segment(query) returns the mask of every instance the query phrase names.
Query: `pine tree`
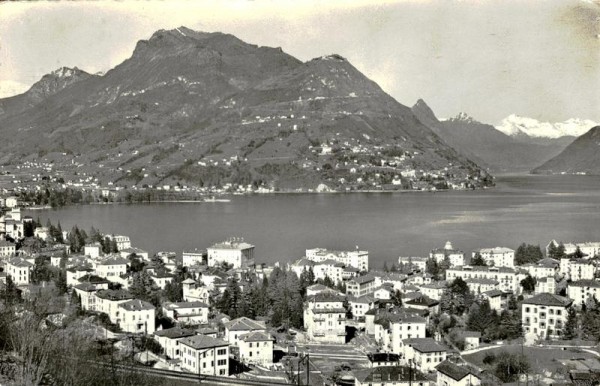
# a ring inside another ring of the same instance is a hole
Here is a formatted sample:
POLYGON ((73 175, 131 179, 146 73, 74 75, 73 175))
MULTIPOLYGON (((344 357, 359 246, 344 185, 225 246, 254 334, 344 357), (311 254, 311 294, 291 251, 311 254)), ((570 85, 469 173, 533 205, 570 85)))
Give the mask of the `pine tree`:
POLYGON ((481 254, 478 252, 476 252, 474 256, 471 260, 471 265, 474 266, 487 266, 486 262, 483 258, 481 254))
POLYGON ((563 335, 564 339, 571 340, 577 337, 578 323, 577 313, 573 307, 568 309, 568 317, 564 327, 563 335))
POLYGON ((58 276, 56 280, 56 287, 59 292, 59 294, 63 294, 67 292, 68 288, 66 278, 66 274, 62 269, 58 272, 58 276))

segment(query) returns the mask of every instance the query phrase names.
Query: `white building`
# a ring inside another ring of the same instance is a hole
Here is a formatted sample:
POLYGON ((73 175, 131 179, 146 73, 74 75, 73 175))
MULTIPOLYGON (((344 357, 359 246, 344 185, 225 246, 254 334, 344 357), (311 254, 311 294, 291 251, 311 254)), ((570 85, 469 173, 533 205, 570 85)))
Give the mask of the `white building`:
POLYGON ((377 318, 374 323, 375 329, 375 339, 383 352, 390 352, 400 354, 403 352, 403 339, 424 338, 426 335, 427 319, 411 313, 405 312, 398 312, 396 313, 386 313, 377 318))
POLYGON ((273 346, 274 338, 269 333, 262 331, 255 331, 239 336, 238 345, 240 358, 241 362, 264 365, 268 365, 273 363, 273 346))
POLYGON ((102 312, 108 315, 111 322, 117 324, 121 318, 121 311, 118 306, 121 304, 133 299, 133 297, 127 290, 114 290, 106 289, 97 291, 94 295, 96 298, 94 303, 97 311, 102 312))
MULTIPOLYGON (((565 250, 565 254, 569 255, 575 253, 578 247, 583 254, 587 255, 587 258, 590 258, 600 254, 600 242, 582 242, 580 243, 564 243, 565 250)), ((553 243, 555 247, 558 247, 560 243, 553 239, 546 247, 546 254, 548 257, 550 247, 553 243)))
POLYGON ((19 257, 13 257, 6 262, 6 271, 7 275, 11 277, 15 285, 19 286, 22 285, 29 285, 31 278, 31 273, 33 269, 33 264, 19 257))
POLYGON ((189 371, 195 374, 202 374, 220 376, 229 376, 229 343, 219 339, 203 335, 193 335, 195 336, 184 337, 179 340, 181 365, 182 369, 189 371))
POLYGON ((432 299, 439 301, 442 295, 447 288, 447 285, 445 281, 435 282, 430 284, 426 284, 418 285, 420 291, 423 295, 427 296, 432 299))
POLYGON ((497 247, 493 248, 483 248, 473 252, 472 257, 473 259, 478 252, 485 261, 488 266, 504 267, 513 268, 514 266, 515 251, 512 249, 504 247, 497 247))
POLYGON ((404 257, 400 256, 398 259, 398 263, 401 268, 403 264, 407 264, 413 268, 413 269, 424 272, 426 269, 427 261, 430 259, 426 257, 413 257, 415 256, 408 257, 404 257))
POLYGON ((178 302, 174 303, 170 302, 166 302, 163 306, 164 315, 170 318, 176 323, 194 325, 204 324, 208 323, 208 318, 209 308, 208 304, 201 302, 178 302))
POLYGON ((224 323, 225 331, 225 340, 230 344, 237 347, 241 336, 254 332, 266 332, 266 327, 264 322, 256 321, 246 317, 241 317, 228 322, 224 323))
POLYGON ((9 257, 15 255, 16 251, 16 246, 15 244, 8 241, 2 240, 0 240, 0 257, 9 257))
POLYGON ((254 264, 254 246, 250 244, 243 242, 243 239, 230 239, 230 240, 215 244, 207 249, 208 261, 208 266, 217 266, 223 263, 226 263, 233 266, 233 268, 244 268, 254 264))
POLYGON ((105 237, 109 238, 109 240, 113 241, 113 239, 116 243, 118 251, 120 251, 126 249, 131 248, 131 242, 129 237, 128 236, 120 235, 106 235, 105 237))
POLYGON ((403 340, 403 355, 405 360, 411 360, 417 369, 424 372, 433 371, 437 365, 446 360, 447 356, 448 348, 431 338, 413 338, 403 340))
POLYGON ((348 298, 348 302, 352 311, 352 315, 353 319, 358 320, 364 318, 366 312, 375 307, 376 299, 371 296, 367 295, 359 298, 351 297, 348 298))
POLYGON ((464 252, 453 248, 452 244, 449 240, 443 248, 433 249, 430 253, 430 258, 435 260, 437 263, 441 263, 447 258, 449 261, 451 267, 463 266, 465 263, 464 256, 464 252))
POLYGON ((313 341, 324 343, 329 343, 344 344, 346 336, 346 310, 343 306, 344 297, 328 292, 323 292, 308 298, 304 307, 304 326, 306 330, 308 338, 313 341))
POLYGON ((567 289, 567 296, 572 300, 575 307, 580 308, 589 300, 595 298, 600 301, 600 281, 594 280, 580 280, 580 281, 569 282, 567 289))
POLYGON ((492 267, 470 266, 463 266, 461 267, 455 267, 451 268, 446 271, 446 281, 450 282, 459 277, 466 281, 466 279, 473 278, 481 278, 494 280, 499 283, 499 289, 506 292, 512 292, 519 295, 520 289, 520 283, 517 274, 514 269, 502 267, 492 267))
POLYGON ((522 303, 522 323, 525 334, 531 333, 535 335, 540 339, 544 339, 548 336, 551 338, 557 338, 561 336, 568 317, 568 310, 574 302, 571 299, 553 294, 543 293, 524 300, 522 303))
POLYGON ((202 286, 198 286, 196 282, 193 279, 189 278, 182 281, 183 293, 183 300, 187 302, 192 302, 197 301, 202 302, 208 304, 210 296, 210 290, 206 287, 202 286))
POLYGON ((359 297, 367 295, 372 294, 378 286, 375 278, 372 274, 367 274, 367 275, 355 277, 347 281, 346 286, 346 293, 352 296, 359 297))
POLYGON ((567 279, 572 281, 587 280, 593 280, 596 269, 592 262, 586 259, 561 258, 560 263, 560 271, 567 279))
POLYGON ((10 197, 6 197, 4 201, 4 206, 11 209, 16 208, 18 205, 18 201, 17 197, 11 196, 10 197))
POLYGON ((110 258, 96 263, 96 274, 101 277, 105 278, 109 280, 118 277, 127 273, 128 260, 121 258, 110 258))
POLYGON ((102 251, 102 247, 99 243, 95 242, 97 243, 88 244, 84 246, 84 254, 92 258, 92 259, 96 259, 101 255, 102 251))
POLYGON ((342 251, 330 250, 323 248, 306 249, 306 258, 313 261, 318 262, 324 261, 329 259, 337 261, 341 263, 345 266, 351 266, 365 272, 369 270, 369 252, 357 249, 353 251, 342 251))
POLYGON ((184 267, 188 267, 196 265, 202 265, 204 262, 204 260, 207 255, 205 251, 197 249, 193 251, 182 251, 182 264, 184 267))
POLYGON ((556 281, 554 277, 545 277, 547 278, 542 278, 537 280, 535 287, 534 293, 536 294, 545 293, 549 293, 553 294, 556 293, 556 281))
POLYGON ((164 353, 168 359, 175 359, 180 357, 180 347, 179 340, 186 337, 190 337, 197 334, 192 330, 183 328, 177 326, 172 328, 155 331, 154 334, 156 341, 160 344, 164 351, 164 353))
POLYGON ((134 333, 154 334, 155 330, 155 308, 151 303, 137 299, 132 299, 119 304, 118 305, 118 313, 116 322, 123 331, 134 333))

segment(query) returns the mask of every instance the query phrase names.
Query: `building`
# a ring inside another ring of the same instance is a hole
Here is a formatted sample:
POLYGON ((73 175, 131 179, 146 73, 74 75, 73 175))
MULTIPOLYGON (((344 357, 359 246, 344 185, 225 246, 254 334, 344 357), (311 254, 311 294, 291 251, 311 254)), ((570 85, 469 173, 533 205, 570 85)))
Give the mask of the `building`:
POLYGON ((207 252, 203 250, 199 250, 195 249, 194 251, 182 251, 182 264, 184 267, 188 267, 196 265, 200 265, 204 264, 207 258, 207 252))
POLYGON ((7 275, 11 277, 15 285, 19 286, 24 285, 29 285, 31 278, 31 273, 33 269, 33 264, 32 264, 26 260, 19 257, 13 257, 6 262, 6 271, 7 275))
POLYGON ((206 287, 197 285, 196 281, 190 278, 189 278, 182 281, 183 291, 183 300, 187 302, 199 301, 208 304, 210 295, 210 290, 206 287))
POLYGON ((200 374, 220 376, 229 376, 229 343, 217 338, 201 335, 195 335, 179 339, 180 349, 179 359, 181 360, 181 368, 196 374, 200 374))
POLYGON ((417 369, 424 372, 433 371, 437 365, 446 360, 448 348, 431 338, 415 338, 411 339, 405 339, 403 342, 403 356, 405 360, 410 361, 410 359, 417 369))
POLYGON ((81 308, 85 310, 96 311, 96 298, 95 293, 100 290, 104 289, 108 289, 108 281, 106 281, 95 283, 89 282, 81 282, 72 287, 80 299, 81 308))
POLYGON ((487 291, 481 293, 481 298, 488 300, 491 309, 499 313, 503 310, 505 303, 504 298, 506 297, 502 291, 495 289, 487 291))
POLYGON ((164 315, 170 318, 176 323, 192 325, 206 324, 208 321, 209 306, 205 303, 201 302, 178 302, 174 303, 170 302, 166 302, 163 306, 163 311, 164 315))
POLYGON ((330 292, 323 292, 308 298, 304 306, 304 325, 308 338, 313 341, 324 343, 331 343, 344 344, 346 337, 346 309, 343 307, 344 297, 330 292))
POLYGON ((145 261, 150 261, 148 252, 139 248, 132 247, 128 247, 126 248, 122 248, 124 249, 119 248, 119 253, 122 258, 128 258, 133 255, 145 261))
POLYGON ((472 257, 473 259, 478 252, 489 267, 490 266, 503 267, 514 268, 514 264, 515 252, 513 249, 502 247, 497 247, 493 248, 483 248, 473 252, 472 257))
POLYGON ((241 362, 264 365, 268 365, 273 363, 273 345, 274 339, 269 333, 262 331, 255 331, 239 336, 238 345, 240 358, 241 362))
POLYGON ((382 351, 400 354, 402 353, 403 339, 421 338, 425 338, 426 334, 427 319, 415 314, 403 310, 395 313, 384 313, 375 320, 375 339, 378 343, 382 351))
POLYGON ((465 265, 464 252, 453 248, 452 244, 449 240, 443 248, 433 249, 430 253, 430 258, 435 260, 438 263, 440 263, 447 259, 450 263, 451 267, 461 266, 465 265))
POLYGON ((439 301, 430 298, 424 295, 420 295, 416 297, 405 301, 404 302, 404 307, 422 311, 427 311, 432 314, 439 312, 439 301))
POLYGON ((481 293, 496 289, 499 287, 499 283, 495 280, 486 278, 469 278, 465 280, 469 288, 469 290, 475 294, 481 294, 481 293))
POLYGON ((16 251, 16 246, 15 244, 8 241, 2 240, 0 240, 0 257, 9 257, 15 255, 16 251))
POLYGON ((368 273, 367 275, 355 277, 347 281, 346 286, 346 293, 352 296, 359 297, 371 294, 374 292, 377 287, 375 277, 368 273))
POLYGON ((420 271, 424 272, 426 269, 427 261, 430 259, 426 257, 413 257, 415 256, 408 257, 404 257, 400 256, 398 259, 398 263, 401 268, 404 264, 406 264, 414 270, 420 271))
POLYGON ((359 298, 349 297, 348 300, 352 314, 352 318, 356 320, 363 320, 366 312, 375 307, 377 300, 372 296, 367 295, 359 298))
POLYGON ((354 385, 359 386, 417 386, 432 386, 433 384, 422 372, 408 366, 380 366, 378 367, 357 370, 353 372, 355 381, 354 385))
MULTIPOLYGON (((583 242, 581 243, 563 243, 565 250, 565 254, 569 255, 575 253, 578 247, 583 254, 591 258, 600 254, 600 242, 583 242)), ((556 247, 558 247, 560 243, 555 240, 551 240, 546 247, 546 255, 549 256, 549 251, 552 244, 556 247)))
POLYGON ((126 302, 133 299, 133 297, 127 290, 117 290, 105 289, 103 290, 98 290, 94 295, 96 298, 94 302, 97 312, 102 312, 108 315, 111 322, 117 324, 121 316, 120 309, 118 308, 119 304, 126 302))
POLYGON ((439 301, 442 295, 447 288, 447 285, 445 281, 440 281, 429 284, 423 284, 418 286, 420 291, 423 295, 427 296, 432 299, 439 301))
POLYGON ((341 263, 345 266, 351 266, 366 272, 369 270, 369 252, 359 250, 358 247, 353 251, 340 251, 330 250, 323 248, 306 249, 306 258, 313 261, 318 262, 324 261, 330 259, 341 263))
POLYGON ((262 332, 266 332, 266 327, 264 322, 259 322, 246 317, 241 317, 224 323, 225 331, 225 339, 228 343, 232 345, 237 346, 238 343, 241 336, 249 333, 258 331, 262 332))
POLYGON ((160 344, 164 351, 164 353, 168 359, 174 359, 179 358, 180 354, 180 346, 179 341, 181 338, 190 337, 197 334, 192 330, 183 328, 177 326, 172 328, 155 331, 154 334, 156 340, 160 344))
POLYGON ((469 350, 474 349, 479 347, 481 338, 481 333, 477 331, 465 331, 461 333, 461 337, 465 340, 465 345, 464 350, 469 350))
POLYGON ((522 303, 522 323, 525 334, 531 333, 535 335, 540 339, 551 338, 557 338, 561 336, 568 317, 568 310, 574 302, 571 299, 553 294, 543 293, 524 300, 522 303))
POLYGON ((111 242, 115 241, 118 251, 121 251, 132 247, 131 242, 129 237, 128 236, 120 235, 105 235, 111 242))
POLYGON ((399 354, 378 352, 376 353, 368 353, 367 356, 370 362, 369 367, 372 368, 386 366, 399 366, 400 364, 401 358, 399 354))
POLYGON ((556 293, 557 285, 555 278, 552 276, 553 277, 549 277, 538 279, 536 282, 534 293, 536 294, 545 293, 556 293))
POLYGON ((477 386, 481 384, 481 374, 469 366, 462 365, 462 366, 446 360, 435 367, 437 374, 437 381, 436 386, 477 386))
POLYGON ((49 228, 45 227, 36 227, 34 230, 34 237, 40 238, 41 240, 46 241, 50 238, 50 235, 49 228))
POLYGON ((116 322, 123 331, 134 333, 153 334, 155 331, 155 308, 151 303, 137 299, 132 299, 118 304, 117 318, 116 322))
POLYGON ((102 247, 99 242, 95 242, 97 243, 87 244, 84 247, 84 254, 92 258, 92 259, 96 259, 101 255, 102 251, 102 247))
POLYGON ((94 273, 94 269, 88 266, 74 266, 66 269, 66 278, 68 286, 73 286, 79 284, 79 279, 87 275, 94 273))
POLYGON ((572 300, 575 307, 580 308, 589 300, 596 298, 598 300, 600 300, 600 281, 594 280, 579 280, 581 281, 569 282, 567 289, 567 296, 572 300))
POLYGON ((127 273, 128 260, 118 257, 120 258, 111 258, 100 261, 96 263, 96 274, 101 277, 107 278, 109 280, 112 278, 118 277, 127 273))
POLYGON ((520 294, 520 283, 518 279, 516 271, 514 269, 503 267, 468 266, 463 266, 461 267, 455 267, 451 268, 446 271, 446 280, 450 282, 459 277, 466 281, 468 278, 481 278, 494 280, 499 283, 499 289, 505 292, 512 292, 516 294, 520 294))
POLYGON ((230 240, 215 244, 207 249, 207 253, 208 267, 217 266, 223 263, 231 265, 235 268, 247 267, 254 264, 254 246, 243 241, 243 239, 238 239, 232 238, 230 240))
POLYGON ((554 264, 550 263, 545 263, 539 262, 536 264, 526 264, 519 266, 524 270, 530 275, 535 278, 538 279, 549 277, 553 277, 557 273, 558 269, 554 264))
POLYGON ((586 280, 593 280, 596 269, 595 265, 590 261, 586 259, 562 258, 560 261, 560 270, 563 275, 569 280, 573 281, 586 280))

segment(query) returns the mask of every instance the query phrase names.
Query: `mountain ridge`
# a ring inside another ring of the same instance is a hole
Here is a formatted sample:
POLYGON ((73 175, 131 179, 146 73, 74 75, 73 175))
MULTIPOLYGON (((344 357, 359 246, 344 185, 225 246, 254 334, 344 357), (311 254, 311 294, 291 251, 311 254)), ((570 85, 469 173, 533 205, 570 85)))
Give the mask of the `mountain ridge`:
POLYGON ((477 186, 488 177, 477 165, 457 152, 417 119, 410 108, 399 103, 340 55, 332 54, 302 62, 278 48, 262 47, 247 43, 230 34, 197 32, 180 26, 174 30, 158 30, 147 40, 139 41, 130 57, 101 76, 90 75, 68 85, 26 109, 5 109, 0 117, 0 131, 7 141, 0 149, 5 152, 0 162, 51 156, 58 162, 69 161, 104 181, 129 185, 152 185, 181 182, 202 185, 264 185, 289 190, 326 184, 335 189, 363 189, 390 185, 393 179, 401 180, 404 189, 454 185, 477 186), (400 175, 401 170, 422 170, 437 177, 410 181, 400 175), (321 144, 334 150, 330 155, 319 149, 321 144))

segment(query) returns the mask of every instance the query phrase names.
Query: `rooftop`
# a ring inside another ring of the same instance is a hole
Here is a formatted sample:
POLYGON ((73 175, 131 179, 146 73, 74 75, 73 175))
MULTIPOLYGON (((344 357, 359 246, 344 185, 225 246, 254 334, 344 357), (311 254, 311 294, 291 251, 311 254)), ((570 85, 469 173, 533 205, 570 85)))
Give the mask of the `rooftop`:
POLYGON ((119 308, 120 307, 128 311, 154 310, 156 308, 151 303, 137 299, 133 299, 126 302, 119 304, 119 308))
POLYGON ((166 302, 163 307, 170 310, 188 308, 207 308, 210 307, 206 304, 202 302, 176 302, 172 303, 170 302, 166 302))
POLYGON ((478 374, 477 374, 469 368, 465 366, 460 366, 447 360, 435 366, 439 372, 448 376, 456 381, 460 381, 470 374, 474 375, 479 378, 478 374))
POLYGON ((274 338, 269 333, 262 331, 255 331, 239 336, 239 339, 243 340, 245 342, 272 341, 274 341, 274 338))
POLYGON ((238 250, 242 250, 247 249, 254 248, 254 245, 244 242, 240 239, 241 240, 235 239, 231 239, 233 240, 222 241, 224 242, 217 243, 208 248, 209 249, 219 249, 238 250))
POLYGON ((547 293, 541 293, 530 298, 523 300, 522 304, 528 304, 548 306, 556 306, 567 307, 571 305, 573 301, 572 299, 553 294, 547 293))
POLYGON ((113 301, 122 300, 133 299, 133 297, 129 291, 121 289, 120 290, 102 289, 104 290, 100 290, 96 293, 96 297, 98 297, 104 299, 113 301))
POLYGON ((420 352, 426 353, 431 352, 440 352, 449 350, 446 346, 440 344, 431 338, 413 338, 409 339, 404 339, 403 343, 412 347, 416 350, 420 352))
POLYGON ((224 323, 226 329, 233 331, 249 331, 262 330, 266 330, 266 326, 262 323, 251 319, 246 317, 241 317, 228 322, 224 323))
POLYGON ((155 331, 153 335, 161 337, 166 337, 171 339, 175 339, 192 336, 196 333, 192 330, 187 329, 178 327, 172 327, 174 328, 164 329, 159 331, 155 331))
POLYGON ((230 344, 220 339, 215 338, 204 335, 195 335, 193 336, 185 337, 180 340, 180 343, 192 348, 198 350, 216 347, 228 346, 230 344))

